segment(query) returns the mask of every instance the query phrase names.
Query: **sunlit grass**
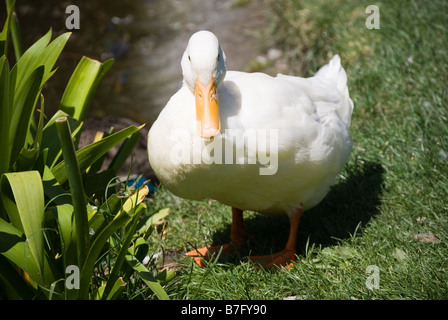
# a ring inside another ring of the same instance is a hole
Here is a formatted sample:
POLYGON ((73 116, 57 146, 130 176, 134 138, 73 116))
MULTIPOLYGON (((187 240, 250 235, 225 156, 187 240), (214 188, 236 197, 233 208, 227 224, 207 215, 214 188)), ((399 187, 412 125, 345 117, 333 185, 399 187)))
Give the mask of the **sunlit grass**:
MULTIPOLYGON (((372 1, 299 1, 283 0, 274 2, 273 34, 288 56, 292 74, 310 76, 335 53, 339 53, 348 74, 350 93, 355 105, 352 123, 354 146, 350 161, 329 195, 320 205, 305 214, 299 227, 297 263, 289 270, 261 270, 239 262, 239 257, 210 263, 206 268, 199 268, 181 254, 194 247, 228 242, 231 219, 230 209, 214 201, 192 202, 173 197, 161 188, 153 200, 153 210, 170 207, 164 231, 154 236, 155 244, 164 252, 176 252, 177 278, 166 288, 173 299, 282 299, 289 296, 298 299, 444 299, 448 297, 447 246, 448 228, 448 141, 448 60, 446 52, 446 41, 448 34, 448 5, 446 1, 387 1, 379 3, 381 24, 379 30, 365 28, 365 9, 372 1), (379 288, 368 290, 366 268, 373 265, 379 269, 379 288)), ((288 221, 246 213, 248 230, 255 236, 241 251, 241 255, 267 253, 281 249, 287 236, 288 221)))

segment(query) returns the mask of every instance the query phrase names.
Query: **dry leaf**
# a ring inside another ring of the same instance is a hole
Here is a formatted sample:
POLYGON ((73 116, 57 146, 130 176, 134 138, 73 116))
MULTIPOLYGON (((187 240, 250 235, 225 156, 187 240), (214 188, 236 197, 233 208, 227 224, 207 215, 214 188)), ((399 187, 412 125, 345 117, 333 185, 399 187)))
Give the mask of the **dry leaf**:
POLYGON ((436 236, 430 233, 418 233, 414 235, 414 239, 421 242, 428 243, 436 243, 440 241, 436 236))
POLYGON ((419 224, 423 224, 426 220, 426 217, 419 217, 416 219, 419 224))

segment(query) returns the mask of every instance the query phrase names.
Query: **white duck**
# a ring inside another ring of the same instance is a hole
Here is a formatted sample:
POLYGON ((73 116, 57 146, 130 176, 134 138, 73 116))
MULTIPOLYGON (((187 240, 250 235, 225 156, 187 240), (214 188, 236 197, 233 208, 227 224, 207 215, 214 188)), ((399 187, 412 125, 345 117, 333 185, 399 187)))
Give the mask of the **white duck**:
POLYGON ((352 146, 349 130, 353 105, 348 92, 346 74, 340 63, 340 59, 337 54, 310 79, 283 75, 273 77, 260 73, 226 72, 226 58, 217 38, 212 32, 201 31, 192 35, 182 58, 183 86, 169 101, 151 128, 148 137, 148 153, 150 164, 161 182, 169 190, 180 197, 190 199, 212 198, 232 207, 231 243, 216 247, 197 249, 188 253, 201 265, 201 258, 219 250, 227 253, 242 245, 247 236, 243 220, 243 210, 256 211, 265 214, 287 214, 290 220, 289 237, 284 250, 276 254, 247 258, 266 267, 288 264, 295 259, 296 235, 302 211, 317 205, 324 197, 347 161, 352 146))

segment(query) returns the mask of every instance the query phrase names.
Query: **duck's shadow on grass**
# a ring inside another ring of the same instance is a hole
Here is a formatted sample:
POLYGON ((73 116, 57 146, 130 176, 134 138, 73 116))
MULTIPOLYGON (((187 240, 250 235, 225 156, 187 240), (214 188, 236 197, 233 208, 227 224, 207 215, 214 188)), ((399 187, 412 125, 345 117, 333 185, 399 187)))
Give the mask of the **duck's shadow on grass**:
MULTIPOLYGON (((297 254, 301 255, 305 253, 307 244, 323 247, 336 245, 338 241, 362 233, 362 229, 373 217, 379 213, 380 195, 382 189, 384 168, 378 163, 358 161, 345 170, 347 178, 334 185, 323 201, 317 206, 307 211, 302 215, 297 238, 297 254)), ((264 255, 277 252, 283 249, 287 241, 289 230, 289 221, 286 215, 281 217, 271 217, 258 214, 245 220, 247 230, 253 237, 239 252, 238 257, 229 258, 227 262, 233 262, 238 263, 241 257, 249 255, 264 255)), ((230 225, 214 233, 213 238, 214 246, 229 241, 230 225)))

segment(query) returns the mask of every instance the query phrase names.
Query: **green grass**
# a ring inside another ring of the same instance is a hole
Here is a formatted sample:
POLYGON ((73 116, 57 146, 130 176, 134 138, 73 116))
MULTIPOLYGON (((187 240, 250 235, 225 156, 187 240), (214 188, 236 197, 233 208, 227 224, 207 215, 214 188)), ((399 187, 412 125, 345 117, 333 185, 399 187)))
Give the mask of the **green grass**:
MULTIPOLYGON (((348 74, 350 93, 355 105, 351 130, 354 142, 351 158, 336 185, 320 205, 304 214, 298 234, 298 258, 294 268, 265 271, 239 262, 239 256, 212 262, 202 269, 181 254, 196 247, 229 241, 231 217, 230 209, 214 201, 193 202, 176 198, 162 188, 153 199, 152 210, 169 207, 171 211, 159 233, 153 235, 154 246, 163 252, 166 260, 174 256, 178 276, 165 288, 173 299, 281 299, 292 296, 298 299, 448 299, 448 203, 448 61, 446 40, 448 36, 448 4, 445 0, 433 1, 307 1, 280 0, 273 3, 272 35, 285 51, 293 74, 310 76, 335 53, 339 53, 348 74), (380 7, 380 30, 367 30, 365 7, 374 3, 380 7), (366 289, 366 268, 372 264, 379 268, 379 289, 366 289), (429 242, 419 240, 418 234, 430 235, 429 242)), ((247 228, 255 237, 240 252, 241 256, 249 254, 264 254, 281 249, 287 239, 288 219, 276 219, 245 212, 247 228)))

